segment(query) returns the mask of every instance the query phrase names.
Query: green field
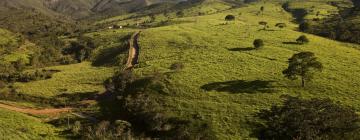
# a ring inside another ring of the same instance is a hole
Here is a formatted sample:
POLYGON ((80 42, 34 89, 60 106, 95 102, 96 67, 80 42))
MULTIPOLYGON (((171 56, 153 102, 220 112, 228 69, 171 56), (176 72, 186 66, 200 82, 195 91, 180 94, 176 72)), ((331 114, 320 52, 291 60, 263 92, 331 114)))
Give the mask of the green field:
POLYGON ((102 83, 109 77, 113 74, 113 68, 99 67, 92 67, 90 62, 84 62, 84 63, 62 66, 57 66, 45 68, 51 70, 59 70, 60 72, 54 74, 52 78, 47 80, 43 80, 26 83, 15 83, 15 87, 20 91, 18 92, 41 97, 53 97, 65 93, 79 94, 92 93, 101 93, 105 90, 102 83))
MULTIPOLYGON (((126 54, 120 49, 125 44, 122 39, 128 35, 141 30, 139 41, 140 49, 139 63, 133 71, 139 77, 149 76, 157 72, 166 73, 166 87, 169 92, 164 95, 159 95, 159 98, 165 99, 161 107, 172 115, 182 118, 190 118, 197 116, 211 125, 218 139, 253 139, 251 122, 258 121, 252 116, 260 110, 269 108, 272 104, 278 104, 282 101, 280 96, 285 95, 300 96, 304 98, 329 98, 339 102, 344 105, 349 105, 360 111, 359 79, 360 71, 360 45, 340 42, 317 36, 297 31, 298 25, 293 22, 294 18, 292 14, 285 11, 280 3, 275 1, 254 3, 238 8, 232 8, 224 2, 209 1, 201 5, 184 10, 186 16, 177 18, 175 12, 169 13, 170 19, 161 14, 154 15, 156 19, 147 29, 134 27, 137 23, 149 20, 148 16, 126 19, 134 14, 114 17, 96 22, 94 25, 103 24, 132 25, 131 28, 119 29, 103 29, 86 34, 94 39, 98 46, 93 52, 91 60, 99 63, 96 67, 89 62, 67 65, 47 67, 44 69, 60 71, 53 75, 51 79, 22 83, 18 82, 13 85, 18 92, 32 96, 52 98, 64 93, 74 94, 101 93, 105 92, 103 82, 113 75, 114 71, 119 70, 115 65, 120 65, 126 54), (323 72, 315 75, 313 81, 307 83, 305 88, 300 88, 300 81, 290 81, 283 76, 282 71, 288 67, 287 61, 292 55, 304 51, 313 52, 324 66, 323 72), (310 40, 309 44, 299 45, 294 41, 301 35, 306 35, 310 40), (258 49, 253 48, 254 39, 263 39, 265 44, 264 48, 258 49), (170 66, 175 63, 180 63, 184 65, 184 69, 177 71, 170 70, 170 66), (265 20, 270 28, 264 30, 258 23, 265 20), (236 17, 235 21, 225 21, 226 15, 232 15, 236 17), (275 27, 276 23, 284 23, 288 26, 282 29, 275 27), (260 6, 265 6, 264 12, 259 14, 260 6), (169 19, 165 25, 157 26, 162 22, 169 19)), ((44 123, 33 117, 0 109, 0 137, 11 139, 57 139, 56 128, 44 123), (19 129, 27 130, 22 133, 19 129)), ((314 19, 318 10, 322 18, 339 10, 335 7, 318 1, 309 1, 303 5, 300 1, 291 2, 289 6, 293 9, 319 9, 312 12, 304 19, 314 19)), ((0 45, 9 42, 14 42, 12 33, 0 29, 0 45)), ((13 61, 26 53, 16 51, 3 58, 9 61, 13 61)), ((28 41, 27 45, 32 46, 28 41)))
POLYGON ((43 123, 40 119, 22 114, 2 109, 0 109, 0 135, 1 139, 7 140, 8 139, 14 140, 37 139, 39 140, 44 139, 53 139, 51 140, 60 139, 64 139, 59 137, 58 138, 58 134, 59 130, 53 126, 52 125, 43 123))
POLYGON ((360 109, 359 99, 357 86, 360 80, 355 76, 360 74, 359 62, 360 58, 360 53, 357 45, 338 42, 324 38, 306 34, 310 39, 310 43, 305 45, 295 45, 290 43, 304 33, 295 31, 296 24, 292 23, 292 18, 290 14, 283 11, 281 5, 274 3, 257 3, 242 8, 225 11, 220 13, 202 16, 173 19, 174 24, 178 21, 190 21, 188 22, 143 30, 140 39, 141 50, 139 67, 135 69, 135 73, 142 76, 151 75, 154 71, 171 72, 170 65, 177 62, 183 63, 186 67, 181 71, 172 73, 168 78, 168 87, 173 91, 166 96, 165 108, 175 114, 185 118, 198 114, 203 119, 211 123, 219 139, 246 139, 250 137, 250 126, 247 122, 252 120, 252 115, 261 109, 268 108, 272 105, 280 102, 280 96, 285 94, 306 97, 304 98, 317 97, 324 98, 328 97, 347 105, 360 109), (282 72, 287 66, 286 62, 292 55, 302 51, 313 51, 325 67, 324 71, 320 74, 302 90, 299 81, 290 81, 283 77, 282 72), (252 50, 253 40, 258 38, 265 40, 265 48, 258 50, 252 50), (229 14, 236 15, 236 21, 230 22, 224 21, 224 17, 229 14), (263 31, 258 23, 260 21, 267 21, 270 29, 263 31), (289 26, 284 29, 278 29, 273 25, 284 22, 289 26), (256 15, 262 5, 266 8, 263 15, 256 15))

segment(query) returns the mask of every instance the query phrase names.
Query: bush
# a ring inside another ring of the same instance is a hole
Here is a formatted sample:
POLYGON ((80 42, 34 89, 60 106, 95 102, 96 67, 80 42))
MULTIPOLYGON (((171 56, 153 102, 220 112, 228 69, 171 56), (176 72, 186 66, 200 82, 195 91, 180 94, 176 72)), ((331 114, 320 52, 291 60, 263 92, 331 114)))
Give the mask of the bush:
POLYGON ((275 26, 279 28, 284 28, 288 26, 284 23, 277 23, 275 26))
POLYGON ((305 32, 310 29, 310 24, 308 22, 304 22, 299 25, 299 30, 303 32, 305 32))
POLYGON ((185 67, 183 63, 181 63, 177 62, 179 63, 175 63, 171 65, 170 69, 173 70, 177 71, 181 70, 185 67))
POLYGON ((253 43, 254 47, 257 49, 262 48, 264 45, 264 43, 262 39, 255 39, 253 43))
POLYGON ((225 18, 226 21, 231 21, 235 20, 235 16, 233 15, 227 15, 225 18))
POLYGON ((309 42, 309 39, 304 35, 302 35, 295 41, 299 44, 304 44, 309 42))
POLYGON ((256 116, 265 122, 257 129, 257 134, 259 139, 281 139, 290 140, 294 139, 305 140, 310 140, 314 139, 323 140, 331 139, 335 140, 348 139, 357 139, 359 135, 359 117, 353 108, 342 106, 337 103, 335 103, 329 99, 312 99, 308 100, 295 97, 291 97, 287 96, 282 106, 273 105, 270 110, 261 110, 256 116))

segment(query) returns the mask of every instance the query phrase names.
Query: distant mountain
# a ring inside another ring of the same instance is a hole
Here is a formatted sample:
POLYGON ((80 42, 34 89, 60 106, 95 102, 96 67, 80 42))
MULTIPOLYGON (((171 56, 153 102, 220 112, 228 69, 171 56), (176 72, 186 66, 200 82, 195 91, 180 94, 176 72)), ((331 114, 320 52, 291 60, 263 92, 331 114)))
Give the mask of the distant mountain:
POLYGON ((5 12, 10 10, 14 10, 29 9, 35 10, 47 15, 61 14, 67 16, 77 19, 87 17, 91 15, 97 15, 95 14, 106 15, 112 15, 121 14, 127 12, 129 12, 155 4, 162 3, 176 3, 188 0, 0 0, 0 11, 5 12))

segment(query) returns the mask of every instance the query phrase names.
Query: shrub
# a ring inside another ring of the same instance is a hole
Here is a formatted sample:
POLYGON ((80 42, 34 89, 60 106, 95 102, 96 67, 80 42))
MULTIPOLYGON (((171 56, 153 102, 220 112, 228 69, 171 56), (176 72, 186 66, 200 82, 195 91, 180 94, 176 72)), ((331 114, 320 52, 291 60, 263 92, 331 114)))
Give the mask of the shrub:
POLYGON ((253 43, 254 47, 257 49, 262 48, 264 45, 264 43, 262 39, 255 39, 253 43))
POLYGON ((354 109, 335 103, 329 99, 301 99, 297 97, 293 97, 287 96, 282 106, 273 105, 270 110, 261 110, 256 116, 265 122, 260 125, 257 134, 259 139, 282 139, 289 140, 293 139, 304 140, 310 140, 315 139, 322 140, 331 139, 335 140, 348 139, 356 139, 355 137, 359 138, 359 117, 354 109))
POLYGON ((279 28, 284 28, 288 26, 284 23, 277 23, 275 26, 279 28))
POLYGON ((304 44, 309 42, 309 40, 305 35, 301 35, 297 40, 296 38, 296 42, 299 44, 304 44))
POLYGON ((177 62, 177 63, 172 64, 170 68, 172 70, 178 71, 183 69, 184 68, 184 64, 182 63, 177 62))
POLYGON ((184 12, 182 11, 178 11, 176 14, 177 17, 183 17, 184 16, 184 12))
POLYGON ((226 21, 231 21, 235 20, 235 16, 233 15, 227 15, 225 18, 226 21))
POLYGON ((310 24, 308 22, 304 22, 299 25, 299 30, 303 32, 305 32, 310 29, 310 24))

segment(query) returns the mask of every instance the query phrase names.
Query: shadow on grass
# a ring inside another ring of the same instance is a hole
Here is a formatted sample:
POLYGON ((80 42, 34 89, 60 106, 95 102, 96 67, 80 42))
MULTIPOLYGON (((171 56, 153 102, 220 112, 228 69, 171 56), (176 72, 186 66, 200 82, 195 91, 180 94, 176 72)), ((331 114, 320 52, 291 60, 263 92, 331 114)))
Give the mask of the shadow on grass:
POLYGON ((235 80, 233 81, 221 82, 217 82, 208 84, 201 86, 201 88, 207 91, 229 92, 232 93, 271 93, 277 91, 275 90, 274 90, 272 85, 270 84, 274 82, 275 81, 265 81, 259 80, 251 81, 239 80, 235 80))
POLYGON ((297 42, 282 42, 282 44, 286 44, 297 45, 302 45, 297 42))
POLYGON ((247 48, 230 48, 227 50, 232 51, 248 51, 255 50, 255 48, 249 47, 247 48))
POLYGON ((118 58, 120 54, 126 54, 128 50, 127 46, 125 45, 121 46, 119 46, 107 48, 100 50, 98 55, 95 56, 93 62, 92 60, 92 65, 95 66, 113 66, 117 64, 119 64, 119 58, 118 58))

